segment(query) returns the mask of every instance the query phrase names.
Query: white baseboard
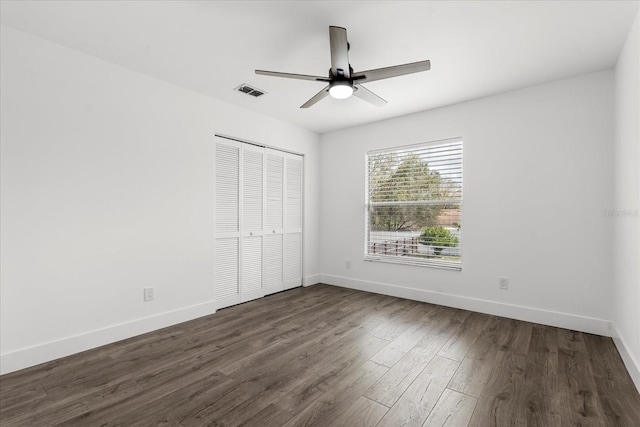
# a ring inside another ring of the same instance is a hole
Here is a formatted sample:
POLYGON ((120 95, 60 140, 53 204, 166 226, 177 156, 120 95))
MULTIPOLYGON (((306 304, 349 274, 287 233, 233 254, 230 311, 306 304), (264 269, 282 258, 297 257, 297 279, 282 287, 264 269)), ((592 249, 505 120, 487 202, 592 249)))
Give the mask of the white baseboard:
POLYGON ((303 286, 306 287, 321 283, 320 278, 322 277, 318 274, 314 274, 316 275, 311 275, 303 277, 303 286))
POLYGON ((6 353, 0 355, 0 374, 5 374, 87 350, 180 323, 215 313, 215 301, 207 302, 115 325, 73 336, 6 353))
POLYGON ((535 308, 473 298, 450 294, 435 292, 380 283, 329 275, 321 275, 321 282, 327 284, 403 298, 456 308, 536 323, 605 336, 611 336, 611 322, 607 320, 581 316, 535 308))
POLYGON ((628 347, 624 338, 614 324, 612 325, 613 335, 613 340, 624 363, 635 385, 636 389, 640 392, 640 364, 633 354, 628 351, 628 347))
MULTIPOLYGON (((537 323, 606 336, 612 336, 611 322, 605 320, 575 315, 460 296, 355 279, 337 276, 316 274, 304 277, 303 286, 310 286, 321 283, 415 300, 537 323)), ((128 338, 215 313, 215 301, 210 301, 200 304, 131 321, 22 349, 0 355, 0 375, 15 371, 128 338)), ((638 362, 627 350, 624 339, 614 328, 614 341, 636 385, 640 390, 640 371, 638 362)))

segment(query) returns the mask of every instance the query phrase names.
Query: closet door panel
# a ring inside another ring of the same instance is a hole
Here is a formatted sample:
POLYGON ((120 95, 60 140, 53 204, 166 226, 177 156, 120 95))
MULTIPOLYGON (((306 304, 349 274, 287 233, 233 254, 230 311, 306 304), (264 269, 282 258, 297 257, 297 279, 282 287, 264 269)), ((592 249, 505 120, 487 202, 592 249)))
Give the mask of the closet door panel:
POLYGON ((241 293, 241 301, 244 302, 264 296, 263 277, 263 253, 264 195, 265 191, 264 186, 264 148, 243 144, 242 151, 242 236, 241 279, 240 285, 241 293))
POLYGON ((284 239, 283 235, 284 229, 284 219, 285 183, 284 179, 285 161, 283 153, 275 150, 265 149, 266 171, 265 185, 266 197, 265 232, 265 290, 267 294, 284 290, 284 268, 283 261, 284 239))
POLYGON ((214 296, 217 308, 235 304, 240 302, 240 273, 239 269, 240 247, 240 223, 239 219, 240 181, 240 145, 231 141, 229 143, 217 142, 215 148, 215 152, 214 217, 214 296))
POLYGON ((285 237, 284 265, 285 271, 285 288, 288 289, 302 285, 302 225, 303 211, 302 207, 303 193, 303 164, 302 157, 295 155, 289 154, 286 156, 285 171, 285 178, 286 196, 285 227, 284 231, 285 237))

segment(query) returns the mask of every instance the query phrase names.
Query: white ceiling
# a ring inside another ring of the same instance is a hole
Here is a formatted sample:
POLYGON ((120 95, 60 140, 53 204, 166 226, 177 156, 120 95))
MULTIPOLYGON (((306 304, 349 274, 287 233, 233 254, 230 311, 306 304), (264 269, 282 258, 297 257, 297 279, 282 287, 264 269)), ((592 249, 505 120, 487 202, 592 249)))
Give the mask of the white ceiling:
POLYGON ((320 133, 397 116, 576 75, 602 70, 613 67, 639 8, 639 1, 261 1, 2 1, 0 13, 3 24, 105 60, 320 133), (305 74, 326 75, 330 66, 328 30, 329 25, 344 26, 348 31, 351 64, 356 71, 430 59, 432 71, 370 83, 365 86, 387 100, 387 106, 375 107, 355 98, 340 100, 327 98, 309 109, 299 109, 300 105, 324 87, 322 83, 254 75, 254 68, 305 74), (267 95, 255 98, 232 90, 244 82, 266 91, 267 95))

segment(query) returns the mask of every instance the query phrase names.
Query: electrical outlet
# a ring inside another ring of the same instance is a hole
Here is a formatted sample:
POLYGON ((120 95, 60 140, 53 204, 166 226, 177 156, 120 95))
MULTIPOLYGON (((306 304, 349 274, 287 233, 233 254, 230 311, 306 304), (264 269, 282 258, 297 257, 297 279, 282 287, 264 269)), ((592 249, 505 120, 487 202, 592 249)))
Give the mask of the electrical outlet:
POLYGON ((499 280, 499 289, 506 290, 508 290, 509 284, 509 279, 506 277, 501 277, 499 280))
POLYGON ((345 265, 346 269, 351 269, 351 262, 350 260, 346 260, 345 265))
POLYGON ((144 290, 144 301, 150 301, 154 300, 154 288, 152 287, 145 287, 144 290))

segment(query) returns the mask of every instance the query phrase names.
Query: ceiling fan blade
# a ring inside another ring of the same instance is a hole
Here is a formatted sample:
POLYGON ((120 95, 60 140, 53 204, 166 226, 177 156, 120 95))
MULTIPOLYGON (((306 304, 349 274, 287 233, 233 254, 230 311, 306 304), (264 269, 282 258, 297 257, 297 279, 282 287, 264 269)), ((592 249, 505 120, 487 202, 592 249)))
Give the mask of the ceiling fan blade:
POLYGON ((375 69, 354 73, 352 76, 353 80, 358 83, 370 82, 419 72, 430 70, 431 65, 429 60, 394 66, 375 69))
POLYGON ((278 72, 261 70, 255 70, 255 74, 271 76, 287 78, 304 80, 319 81, 328 82, 331 80, 326 77, 298 74, 278 72))
POLYGON ((300 107, 301 108, 308 108, 327 96, 329 95, 329 90, 330 86, 328 84, 327 86, 315 95, 300 107))
POLYGON ((388 102, 363 86, 359 85, 354 85, 355 89, 356 89, 353 94, 355 96, 374 105, 379 107, 384 105, 388 102))
POLYGON ((337 77, 342 76, 346 78, 350 78, 350 70, 348 54, 348 49, 347 32, 345 28, 333 26, 329 26, 330 36, 331 64, 331 74, 337 77))

